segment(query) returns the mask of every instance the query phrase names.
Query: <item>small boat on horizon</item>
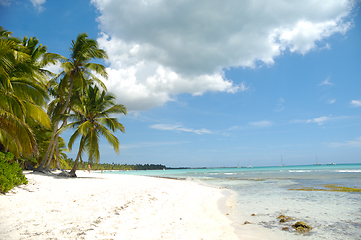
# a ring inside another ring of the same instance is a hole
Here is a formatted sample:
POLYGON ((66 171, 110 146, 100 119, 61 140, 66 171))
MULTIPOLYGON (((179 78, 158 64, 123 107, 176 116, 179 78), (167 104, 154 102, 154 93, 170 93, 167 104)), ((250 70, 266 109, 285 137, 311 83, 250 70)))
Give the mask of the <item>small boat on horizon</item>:
POLYGON ((319 163, 318 162, 317 158, 318 159, 316 154, 316 163, 313 165, 323 165, 319 163))
POLYGON ((336 165, 336 163, 332 162, 330 163, 326 165, 336 165))
POLYGON ((281 167, 287 166, 284 164, 283 163, 282 154, 281 157, 281 167))
POLYGON ((249 160, 249 164, 248 168, 252 168, 251 164, 250 163, 250 158, 249 160))

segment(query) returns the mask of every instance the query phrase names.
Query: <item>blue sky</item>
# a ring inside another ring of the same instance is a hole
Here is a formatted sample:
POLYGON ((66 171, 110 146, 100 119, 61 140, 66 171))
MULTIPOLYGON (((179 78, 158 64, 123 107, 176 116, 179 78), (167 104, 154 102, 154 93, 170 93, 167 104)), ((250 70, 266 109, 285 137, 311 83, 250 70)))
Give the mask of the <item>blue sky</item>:
MULTIPOLYGON (((135 164, 142 163, 160 163, 170 167, 237 166, 265 166, 280 165, 282 156, 284 165, 314 164, 316 160, 321 163, 361 163, 361 157, 361 28, 360 1, 307 1, 233 1, 221 2, 214 0, 201 1, 129 0, 58 1, 34 0, 0 0, 0 19, 2 27, 11 31, 19 38, 36 36, 50 51, 67 56, 71 41, 80 33, 87 32, 90 37, 98 40, 101 47, 107 50, 109 58, 104 64, 108 67, 109 78, 106 82, 109 91, 116 95, 118 101, 128 108, 129 114, 118 118, 125 127, 126 134, 117 133, 121 146, 119 156, 102 140, 100 162, 135 164)), ((75 158, 75 149, 67 155, 75 158)), ((58 66, 51 66, 51 70, 58 71, 58 66)), ((69 137, 68 132, 63 135, 65 139, 69 137)))

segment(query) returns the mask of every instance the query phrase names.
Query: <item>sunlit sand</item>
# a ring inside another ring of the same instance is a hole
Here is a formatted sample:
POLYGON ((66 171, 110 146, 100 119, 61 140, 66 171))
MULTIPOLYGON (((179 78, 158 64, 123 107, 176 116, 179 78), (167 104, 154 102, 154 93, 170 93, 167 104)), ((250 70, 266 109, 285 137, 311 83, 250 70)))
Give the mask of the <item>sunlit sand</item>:
POLYGON ((0 239, 148 239, 238 239, 227 215, 219 210, 218 203, 222 196, 222 190, 199 185, 193 182, 147 177, 98 174, 77 171, 78 178, 57 178, 40 174, 25 173, 30 183, 26 186, 22 186, 5 195, 0 195, 0 239))

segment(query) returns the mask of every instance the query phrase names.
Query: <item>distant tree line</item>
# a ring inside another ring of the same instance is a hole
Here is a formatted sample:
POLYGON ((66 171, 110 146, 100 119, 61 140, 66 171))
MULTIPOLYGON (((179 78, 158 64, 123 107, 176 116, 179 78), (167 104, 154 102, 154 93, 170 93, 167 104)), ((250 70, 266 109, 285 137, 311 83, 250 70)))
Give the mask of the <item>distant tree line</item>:
MULTIPOLYGON (((110 163, 99 163, 91 165, 91 170, 161 170, 166 169, 166 166, 161 164, 134 164, 136 165, 128 164, 119 164, 112 162, 114 163, 108 164, 110 163)), ((71 158, 66 158, 68 159, 65 159, 64 169, 68 169, 71 168, 69 167, 74 165, 75 161, 71 158)), ((81 170, 87 170, 88 168, 89 162, 79 162, 78 165, 78 169, 81 170)))

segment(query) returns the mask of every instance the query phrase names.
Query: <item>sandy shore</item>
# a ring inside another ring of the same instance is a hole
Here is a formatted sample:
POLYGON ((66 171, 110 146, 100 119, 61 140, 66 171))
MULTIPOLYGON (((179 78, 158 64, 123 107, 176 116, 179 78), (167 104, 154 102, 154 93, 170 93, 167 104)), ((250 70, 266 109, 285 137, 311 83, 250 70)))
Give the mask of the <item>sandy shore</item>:
POLYGON ((90 174, 86 172, 77 171, 79 178, 74 179, 58 178, 28 173, 29 184, 16 189, 11 193, 0 196, 0 239, 157 239, 237 239, 226 215, 217 210, 217 201, 222 197, 221 190, 202 186, 191 182, 147 177, 99 174, 90 174))
MULTIPOLYGON (((239 239, 235 233, 232 222, 227 215, 232 213, 232 207, 222 194, 224 190, 199 185, 195 182, 136 176, 97 174, 77 171, 78 178, 73 179, 59 178, 31 173, 24 173, 29 181, 28 185, 19 187, 5 195, 0 195, 0 239, 148 239, 220 239, 224 240, 239 239)), ((248 228, 241 234, 242 239, 259 239, 254 229, 248 228)))

